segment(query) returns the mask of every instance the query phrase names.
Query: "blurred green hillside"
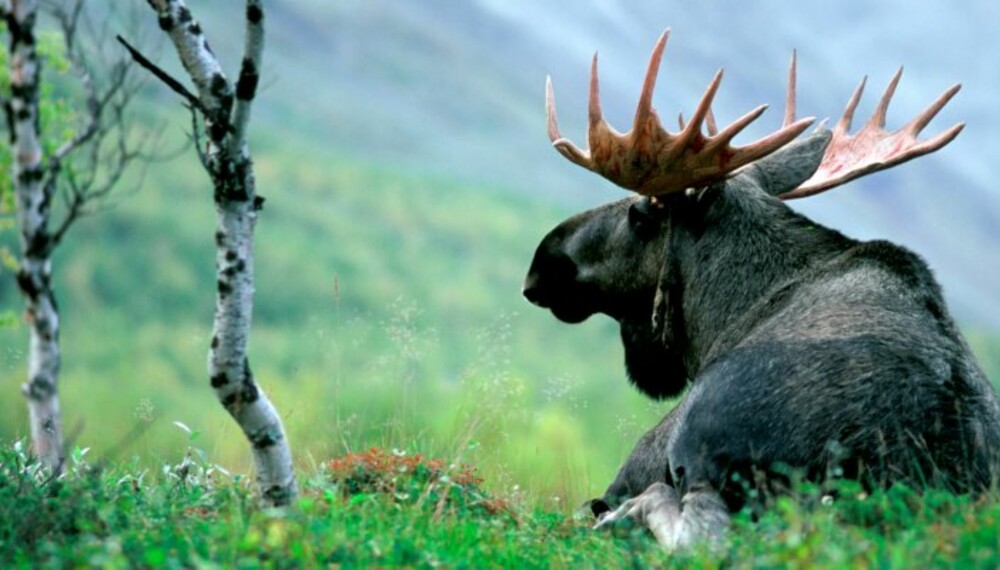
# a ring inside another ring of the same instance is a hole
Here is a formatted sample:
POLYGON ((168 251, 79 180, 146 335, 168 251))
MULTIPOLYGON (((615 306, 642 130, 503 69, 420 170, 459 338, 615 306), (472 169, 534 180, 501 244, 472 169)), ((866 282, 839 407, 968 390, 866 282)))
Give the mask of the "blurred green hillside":
MULTIPOLYGON (((574 332, 521 301, 519 284, 540 234, 570 212, 486 187, 472 187, 440 177, 415 176, 388 165, 338 159, 284 137, 263 135, 255 149, 258 185, 267 200, 258 230, 257 297, 251 356, 256 374, 284 415, 300 461, 322 460, 347 450, 379 445, 469 457, 505 480, 542 495, 581 498, 605 484, 635 438, 658 419, 664 407, 648 404, 625 384, 615 328, 608 322, 592 322, 574 332)), ((186 435, 171 423, 176 420, 204 433, 200 443, 220 462, 235 469, 247 468, 245 444, 209 389, 205 365, 214 299, 214 219, 208 182, 191 155, 166 165, 153 166, 143 189, 111 210, 80 224, 56 256, 56 288, 62 305, 64 360, 61 390, 68 431, 82 423, 79 444, 105 451, 136 423, 153 422, 146 434, 129 449, 152 462, 175 459, 185 451, 186 435)), ((6 439, 25 436, 24 402, 13 394, 24 375, 26 328, 0 331, 0 368, 11 395, 0 403, 0 431, 6 439)), ((2 306, 19 304, 10 281, 4 281, 2 306)))
MULTIPOLYGON (((548 148, 543 129, 541 90, 547 65, 560 66, 582 86, 587 72, 571 45, 542 62, 539 52, 549 41, 473 2, 443 10, 428 3, 324 2, 271 3, 264 83, 250 128, 259 190, 267 199, 257 230, 257 294, 250 360, 260 381, 284 415, 298 462, 310 466, 342 452, 377 445, 469 460, 481 466, 489 483, 508 491, 516 485, 534 498, 575 504, 602 490, 635 440, 671 406, 641 398, 624 379, 616 327, 604 317, 570 328, 520 299, 521 281, 538 240, 558 221, 589 204, 616 197, 601 184, 577 172, 548 148)), ((247 470, 246 445, 210 390, 205 366, 214 303, 214 218, 209 181, 191 151, 168 163, 151 165, 141 190, 118 200, 115 207, 74 227, 55 257, 55 286, 62 305, 64 357, 61 390, 67 433, 82 425, 77 442, 99 457, 136 425, 149 429, 125 451, 153 464, 179 460, 189 441, 175 420, 201 432, 198 444, 229 469, 247 470)), ((24 437, 27 411, 16 391, 25 373, 26 329, 0 329, 0 373, 8 396, 0 399, 0 438, 24 437)), ((231 73, 238 60, 241 30, 227 14, 238 2, 189 2, 231 73)), ((143 122, 165 131, 164 149, 182 145, 190 120, 172 93, 153 84, 142 101, 143 122)), ((970 328, 970 339, 993 380, 1000 379, 1000 342, 987 317, 970 328)), ((632 105, 637 77, 609 70, 610 94, 622 83, 618 105, 632 105)), ((0 274, 0 310, 21 308, 9 274, 0 274)), ((761 72, 779 95, 783 59, 761 72)), ((174 53, 165 44, 156 59, 173 70, 174 53)), ((601 15, 587 2, 574 17, 601 15)), ((671 21, 650 21, 650 39, 671 21)), ((584 90, 568 96, 582 111, 584 90)), ((15 235, 0 232, 0 243, 14 244, 15 235)), ((734 33, 733 46, 752 39, 734 33)), ((947 178, 948 168, 935 172, 935 180, 947 178)))

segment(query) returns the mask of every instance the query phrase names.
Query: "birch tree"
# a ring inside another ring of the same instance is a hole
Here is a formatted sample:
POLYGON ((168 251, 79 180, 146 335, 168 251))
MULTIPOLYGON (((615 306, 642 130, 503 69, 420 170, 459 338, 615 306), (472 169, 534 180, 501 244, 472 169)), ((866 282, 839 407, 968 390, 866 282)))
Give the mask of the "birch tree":
POLYGON ((222 405, 237 422, 250 443, 261 497, 264 505, 277 506, 288 504, 297 494, 290 449, 279 414, 255 381, 248 357, 254 287, 253 238, 255 224, 265 199, 256 193, 252 159, 247 142, 247 131, 252 103, 257 90, 264 43, 264 12, 261 0, 247 0, 245 8, 245 46, 238 79, 234 86, 227 78, 201 29, 183 0, 149 0, 160 27, 169 37, 184 69, 195 86, 194 94, 119 37, 135 60, 183 97, 192 112, 195 149, 213 184, 213 197, 217 216, 216 243, 216 303, 209 357, 210 384, 222 405))
POLYGON ((0 16, 5 24, 9 43, 9 85, 2 99, 10 138, 15 217, 19 235, 19 252, 15 279, 26 304, 25 317, 29 332, 26 381, 21 388, 28 404, 31 437, 35 454, 58 474, 64 459, 61 413, 57 387, 61 365, 60 342, 60 316, 52 283, 53 253, 73 224, 87 214, 115 188, 128 166, 140 156, 142 144, 131 144, 126 110, 139 88, 130 78, 127 58, 108 63, 80 38, 87 34, 83 0, 44 3, 43 9, 54 17, 70 73, 83 97, 74 103, 76 120, 46 132, 40 97, 43 61, 39 54, 39 36, 36 28, 40 7, 39 0, 9 0, 0 4, 0 16), (107 63, 100 71, 91 68, 95 62, 107 63))

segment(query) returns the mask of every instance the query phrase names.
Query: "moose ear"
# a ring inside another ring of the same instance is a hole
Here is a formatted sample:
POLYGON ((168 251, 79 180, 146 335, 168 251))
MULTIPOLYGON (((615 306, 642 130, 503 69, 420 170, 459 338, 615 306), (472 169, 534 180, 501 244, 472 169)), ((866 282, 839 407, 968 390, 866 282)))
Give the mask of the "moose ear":
POLYGON ((754 180, 768 195, 777 196, 788 192, 799 186, 813 175, 819 166, 831 137, 830 131, 824 129, 790 145, 753 163, 743 174, 737 176, 737 178, 748 177, 754 180))

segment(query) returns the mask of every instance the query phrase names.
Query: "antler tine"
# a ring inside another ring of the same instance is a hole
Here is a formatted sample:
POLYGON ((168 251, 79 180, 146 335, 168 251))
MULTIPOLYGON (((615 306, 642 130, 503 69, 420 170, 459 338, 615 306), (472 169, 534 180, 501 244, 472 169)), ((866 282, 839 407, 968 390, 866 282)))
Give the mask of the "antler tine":
POLYGON ((668 27, 661 35, 654 47, 648 65, 633 124, 633 134, 638 139, 648 139, 655 127, 660 127, 659 122, 652 107, 652 98, 664 50, 671 31, 668 27))
POLYGON ((900 67, 889 83, 874 113, 868 123, 879 128, 884 127, 887 110, 901 77, 904 67, 900 67))
POLYGON ((554 146, 562 155, 574 163, 586 168, 590 168, 590 160, 587 154, 566 138, 562 137, 558 124, 554 92, 551 77, 547 77, 546 84, 546 105, 547 125, 548 135, 554 146))
POLYGON ((795 122, 764 138, 749 145, 735 149, 731 162, 742 165, 747 164, 774 152, 791 142, 803 132, 815 121, 815 117, 807 117, 795 122))
POLYGON ((918 135, 937 114, 951 99, 961 88, 961 84, 956 84, 947 90, 940 96, 919 115, 904 127, 904 130, 911 132, 914 136, 918 135))
POLYGON ((786 103, 785 112, 782 125, 787 126, 795 122, 796 108, 796 92, 797 70, 797 52, 793 48, 788 76, 788 83, 786 95, 786 103))
POLYGON ((546 76, 546 108, 547 130, 550 141, 554 143, 562 137, 558 124, 554 91, 551 76, 546 76))
MULTIPOLYGON (((709 107, 706 117, 706 125, 709 136, 713 137, 718 134, 718 130, 715 117, 711 107, 709 107)), ((683 113, 679 113, 678 118, 679 129, 683 131, 686 124, 683 117, 683 113)))
POLYGON ((913 158, 936 151, 955 139, 965 126, 964 122, 955 125, 946 131, 938 135, 931 139, 921 143, 913 149, 914 154, 913 158))
POLYGON ((711 133, 714 135, 706 145, 706 149, 713 149, 720 146, 729 144, 731 140, 746 128, 751 123, 761 116, 767 110, 768 105, 764 104, 759 106, 742 116, 726 127, 720 133, 711 133))
POLYGON ((600 93, 598 67, 598 55, 595 51, 592 61, 589 91, 588 114, 589 125, 588 126, 591 136, 596 131, 598 126, 603 120, 603 116, 600 101, 600 93))
POLYGON ((720 69, 716 73, 712 81, 707 88, 693 115, 687 125, 678 135, 670 152, 669 157, 674 157, 684 152, 697 133, 698 134, 710 108, 713 99, 721 82, 724 70, 720 69))
POLYGON ((834 128, 834 135, 844 134, 850 129, 854 113, 862 95, 867 81, 866 75, 854 92, 845 109, 842 116, 834 128))

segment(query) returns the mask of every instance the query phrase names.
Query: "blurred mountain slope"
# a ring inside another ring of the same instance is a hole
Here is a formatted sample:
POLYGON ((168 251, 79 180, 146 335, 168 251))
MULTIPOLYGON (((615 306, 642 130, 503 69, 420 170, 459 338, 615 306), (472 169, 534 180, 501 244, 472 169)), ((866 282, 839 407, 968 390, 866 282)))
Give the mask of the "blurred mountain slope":
MULTIPOLYGON (((775 107, 737 140, 746 142, 778 126, 788 57, 793 47, 799 50, 799 114, 836 119, 861 76, 869 75, 869 87, 855 121, 859 125, 870 113, 889 78, 902 63, 908 66, 889 113, 889 128, 901 126, 953 83, 963 82, 963 90, 927 129, 929 136, 961 120, 969 124, 958 140, 937 154, 854 183, 831 194, 792 204, 817 220, 859 238, 883 237, 905 244, 926 257, 943 282, 955 313, 971 324, 1000 330, 1000 259, 1000 192, 992 170, 1000 158, 1000 113, 994 100, 1000 89, 1000 69, 988 55, 999 53, 1000 4, 983 0, 959 5, 850 1, 817 5, 785 1, 740 8, 724 2, 639 2, 588 0, 573 3, 481 0, 443 4, 432 0, 327 2, 310 0, 271 6, 269 47, 258 129, 274 129, 311 142, 333 155, 362 157, 419 172, 446 174, 582 208, 622 195, 609 184, 569 164, 551 150, 544 132, 543 87, 546 74, 553 75, 564 134, 583 143, 589 57, 600 51, 603 103, 611 123, 624 131, 629 125, 649 50, 663 27, 673 27, 655 102, 666 122, 678 112, 690 113, 716 67, 728 70, 714 108, 721 121, 731 120, 761 102, 775 107)), ((227 53, 238 54, 240 30, 221 15, 229 6, 204 6, 204 25, 227 53)))

